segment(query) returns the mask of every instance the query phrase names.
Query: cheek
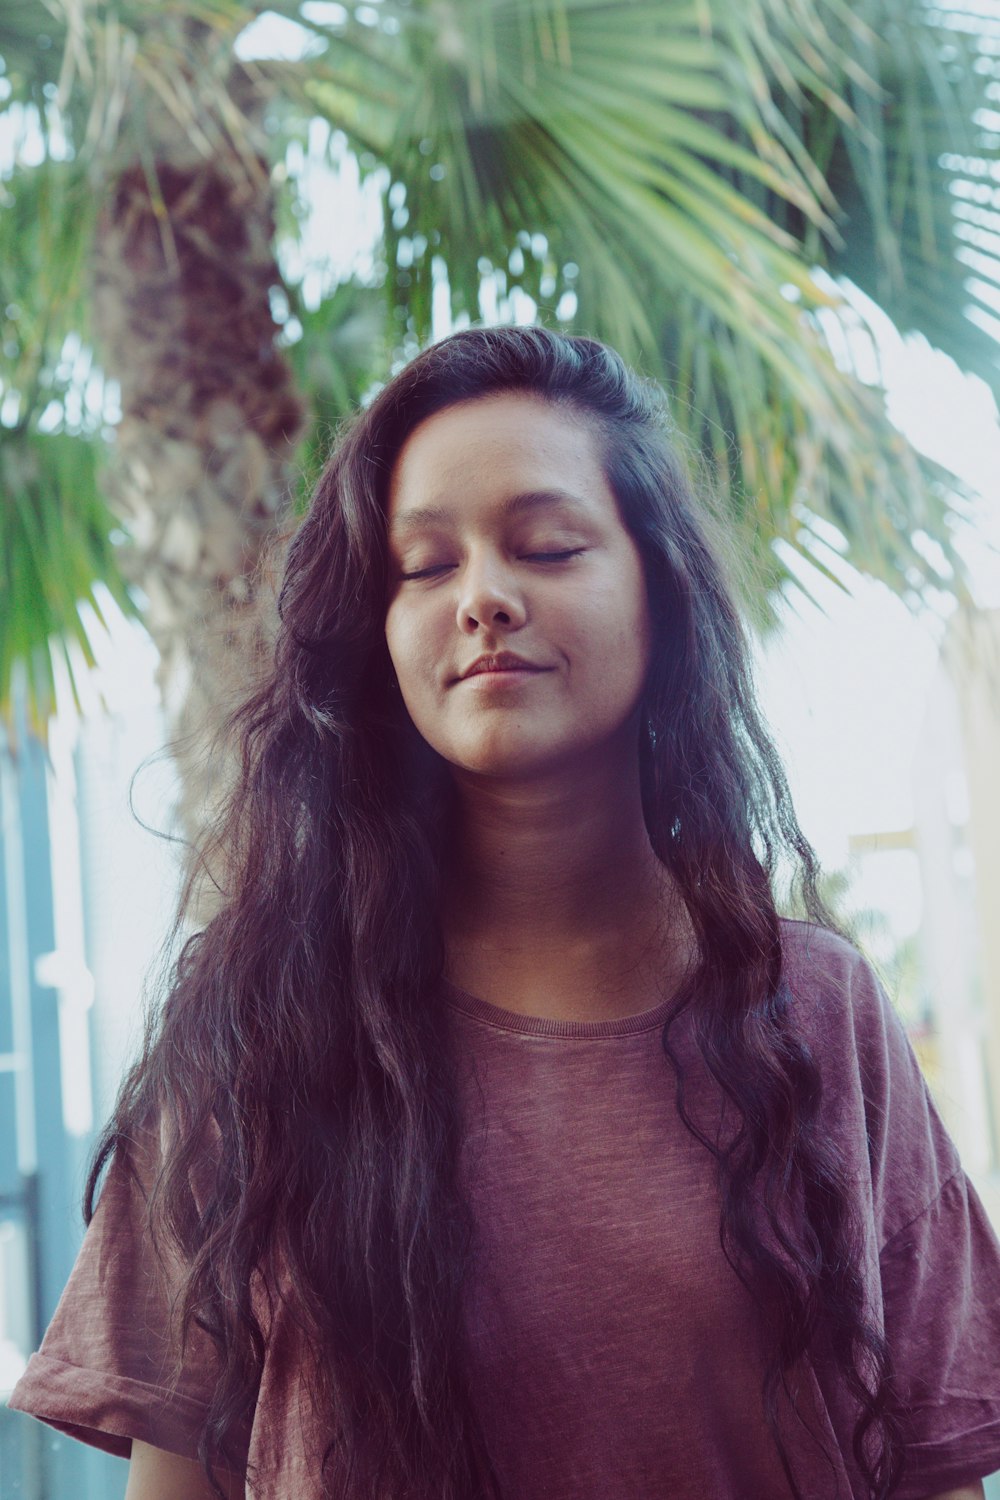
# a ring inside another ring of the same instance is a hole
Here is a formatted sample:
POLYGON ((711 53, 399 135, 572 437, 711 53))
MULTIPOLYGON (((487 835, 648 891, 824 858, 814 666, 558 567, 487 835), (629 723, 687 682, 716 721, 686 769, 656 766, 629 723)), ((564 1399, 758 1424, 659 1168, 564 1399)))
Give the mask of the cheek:
POLYGON ((433 670, 437 657, 432 632, 433 621, 424 618, 424 612, 394 602, 388 610, 385 625, 385 636, 389 654, 404 700, 411 709, 415 701, 424 696, 433 684, 433 670))
POLYGON ((634 569, 627 597, 630 601, 630 607, 626 612, 624 625, 628 643, 626 648, 635 669, 644 685, 650 667, 653 644, 653 630, 645 572, 640 559, 637 555, 634 559, 634 569))
POLYGON ((643 590, 641 606, 637 612, 632 625, 632 632, 635 649, 639 662, 642 679, 644 684, 651 664, 653 641, 652 622, 643 583, 643 590))
POLYGON ((395 605, 391 604, 386 614, 384 630, 387 647, 390 659, 398 677, 400 670, 400 660, 401 652, 399 623, 395 605))
POLYGON ((385 623, 385 634, 389 655, 401 684, 410 676, 414 659, 416 655, 415 646, 416 627, 411 612, 394 603, 388 610, 385 623))
POLYGON ((644 684, 651 660, 652 644, 652 625, 647 601, 644 577, 617 579, 600 597, 593 600, 594 608, 588 631, 588 655, 592 669, 599 673, 606 691, 611 695, 632 694, 644 684))
POLYGON ((605 668, 614 696, 621 706, 634 707, 644 691, 649 669, 651 653, 648 623, 644 616, 631 615, 621 621, 619 639, 607 654, 605 668), (616 663, 612 671, 607 664, 616 663))

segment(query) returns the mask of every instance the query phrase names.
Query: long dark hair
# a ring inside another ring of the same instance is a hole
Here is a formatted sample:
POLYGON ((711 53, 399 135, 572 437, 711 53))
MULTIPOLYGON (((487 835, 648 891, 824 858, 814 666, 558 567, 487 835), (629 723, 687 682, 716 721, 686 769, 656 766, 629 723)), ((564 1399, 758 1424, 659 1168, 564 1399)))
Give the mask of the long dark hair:
MULTIPOLYGON (((810 918, 833 926, 816 892, 816 860, 795 819, 782 769, 755 705, 746 640, 727 576, 672 441, 661 395, 600 343, 528 327, 465 330, 426 350, 390 382, 341 437, 286 553, 272 670, 228 723, 239 752, 240 774, 210 838, 225 867, 222 907, 180 950, 165 1000, 97 1152, 86 1199, 89 1217, 102 1168, 155 1122, 168 1145, 148 1203, 153 1230, 178 1244, 188 1270, 181 1300, 185 1326, 205 1328, 217 1345, 221 1368, 201 1446, 205 1464, 227 1460, 252 1414, 266 1349, 259 1290, 287 1300, 308 1343, 310 1387, 330 1440, 323 1460, 328 1494, 340 1500, 480 1500, 500 1492, 467 1389, 461 1299, 473 1228, 455 1184, 461 1130, 439 996, 444 957, 438 910, 444 835, 451 809, 447 768, 415 733, 394 683, 383 630, 390 584, 386 539, 386 489, 395 457, 421 420, 455 403, 506 391, 531 392, 592 424, 611 488, 643 557, 655 638, 638 747, 646 823, 654 850, 674 877, 698 937, 699 961, 663 1030, 682 1119, 717 1161, 723 1249, 757 1301, 769 1344, 762 1407, 794 1494, 799 1495, 778 1420, 796 1368, 819 1339, 857 1413, 853 1453, 875 1500, 890 1495, 902 1472, 887 1350, 864 1294, 860 1226, 852 1221, 844 1172, 819 1131, 820 1072, 793 1024, 774 891, 779 865, 791 862, 810 918), (693 1119, 672 1027, 686 1013, 703 1062, 738 1123, 727 1139, 712 1138, 693 1119), (190 1184, 212 1153, 223 1165, 193 1208, 190 1184)), ((192 871, 177 922, 191 904, 192 871)))

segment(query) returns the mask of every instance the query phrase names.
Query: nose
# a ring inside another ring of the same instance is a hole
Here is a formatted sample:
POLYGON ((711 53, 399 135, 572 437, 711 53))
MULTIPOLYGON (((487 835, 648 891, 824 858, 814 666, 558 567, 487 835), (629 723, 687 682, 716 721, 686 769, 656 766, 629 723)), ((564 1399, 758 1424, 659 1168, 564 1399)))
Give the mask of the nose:
POLYGON ((499 558, 482 556, 478 558, 470 557, 461 573, 457 610, 457 622, 460 632, 472 634, 478 630, 499 627, 505 631, 516 630, 525 623, 526 611, 522 593, 512 569, 499 558))

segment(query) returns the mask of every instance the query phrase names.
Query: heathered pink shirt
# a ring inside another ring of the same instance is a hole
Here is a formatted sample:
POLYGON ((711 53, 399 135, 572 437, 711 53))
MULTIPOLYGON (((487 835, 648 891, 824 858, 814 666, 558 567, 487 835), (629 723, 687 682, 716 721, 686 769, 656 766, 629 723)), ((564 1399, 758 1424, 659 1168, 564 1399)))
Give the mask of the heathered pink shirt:
MULTIPOLYGON (((781 1500, 790 1493, 762 1417, 762 1358, 750 1297, 722 1255, 713 1163, 675 1114, 673 1073, 659 1042, 666 1006, 621 1020, 588 1024, 524 1017, 449 989, 466 1124, 463 1176, 479 1230, 477 1271, 467 1297, 473 1393, 508 1500, 781 1500)), ((867 965, 847 943, 806 924, 785 923, 786 968, 799 1023, 823 1069, 824 1127, 851 1173, 868 1238, 865 1272, 871 1303, 883 1320, 908 1408, 907 1470, 898 1500, 918 1500, 1000 1469, 1000 1247, 931 1102, 904 1033, 867 965)), ((64 1297, 10 1404, 111 1452, 127 1456, 132 1437, 193 1457, 213 1377, 213 1355, 195 1342, 177 1377, 169 1335, 169 1290, 152 1259, 125 1176, 113 1169, 64 1297)), ((319 1461, 327 1435, 314 1429, 300 1381, 301 1353, 290 1321, 278 1308, 248 1448, 256 1500, 320 1500, 319 1461)), ((782 1426, 799 1485, 809 1500, 864 1495, 851 1455, 853 1412, 818 1357, 803 1374, 799 1405, 812 1434, 790 1417, 782 1426)), ((694 1105, 711 1121, 715 1095, 696 1067, 694 1105)))

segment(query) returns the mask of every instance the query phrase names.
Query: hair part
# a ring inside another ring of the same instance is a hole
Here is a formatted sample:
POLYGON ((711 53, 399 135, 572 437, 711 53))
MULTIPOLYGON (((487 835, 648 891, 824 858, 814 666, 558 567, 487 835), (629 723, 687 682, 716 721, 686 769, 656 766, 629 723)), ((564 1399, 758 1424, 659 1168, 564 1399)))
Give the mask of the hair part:
MULTIPOLYGON (((98 1149, 88 1188, 88 1216, 102 1166, 146 1128, 165 1122, 171 1144, 148 1196, 151 1228, 181 1249, 188 1267, 182 1298, 184 1326, 205 1329, 218 1350, 220 1373, 201 1448, 207 1468, 232 1454, 251 1417, 265 1357, 268 1307, 284 1300, 315 1354, 306 1376, 330 1441, 323 1463, 330 1500, 499 1500, 499 1483, 467 1390, 461 1292, 472 1269, 472 1221, 456 1185, 462 1126, 438 993, 445 961, 438 908, 446 835, 454 808, 446 766, 416 733, 396 688, 383 632, 388 592, 387 489, 394 462, 417 425, 448 406, 525 391, 596 424, 605 474, 643 559, 655 642, 638 743, 643 805, 652 846, 677 883, 698 939, 699 961, 662 1032, 681 1119, 716 1161, 722 1248, 759 1306, 770 1349, 761 1401, 793 1494, 800 1497, 780 1426, 799 1366, 820 1340, 857 1411, 853 1453, 873 1500, 889 1496, 903 1467, 887 1348, 864 1298, 859 1225, 852 1221, 845 1173, 819 1129, 820 1076, 789 1007, 774 889, 780 862, 792 862, 809 917, 835 928, 816 891, 816 859, 798 825, 779 760, 756 707, 746 637, 704 504, 693 494, 659 393, 602 344, 530 327, 465 330, 429 348, 392 380, 343 433, 287 550, 272 671, 226 724, 239 749, 239 778, 205 845, 224 854, 227 881, 222 909, 183 945, 166 998, 98 1149), (687 1016, 705 1067, 736 1122, 728 1139, 714 1139, 696 1121, 674 1027, 687 1016), (205 1173, 206 1155, 225 1164, 195 1203, 190 1183, 205 1173)), ((190 909, 192 874, 177 918, 190 909)))

